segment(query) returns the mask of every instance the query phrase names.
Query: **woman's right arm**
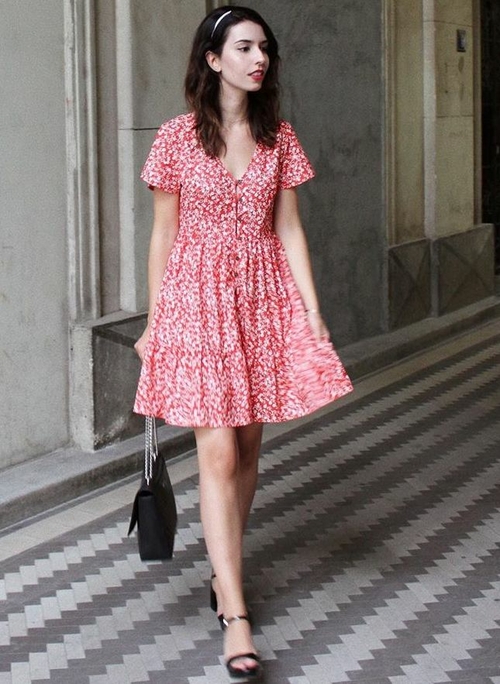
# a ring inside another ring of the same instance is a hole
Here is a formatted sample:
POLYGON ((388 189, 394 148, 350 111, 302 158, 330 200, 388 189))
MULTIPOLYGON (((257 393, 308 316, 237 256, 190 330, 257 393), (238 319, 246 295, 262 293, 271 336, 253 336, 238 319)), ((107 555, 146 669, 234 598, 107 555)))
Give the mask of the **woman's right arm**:
POLYGON ((143 359, 145 348, 149 338, 151 324, 156 303, 166 267, 172 248, 177 236, 179 224, 179 195, 165 192, 156 187, 153 192, 154 200, 154 219, 149 251, 148 266, 148 286, 149 296, 148 319, 146 328, 134 347, 140 358, 143 359))

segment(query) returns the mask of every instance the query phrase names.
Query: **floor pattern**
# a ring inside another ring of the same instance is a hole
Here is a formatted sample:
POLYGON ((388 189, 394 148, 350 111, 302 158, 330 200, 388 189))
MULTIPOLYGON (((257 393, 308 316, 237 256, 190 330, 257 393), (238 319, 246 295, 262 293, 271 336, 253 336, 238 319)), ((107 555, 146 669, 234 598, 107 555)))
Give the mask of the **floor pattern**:
MULTIPOLYGON (((246 593, 254 615, 256 642, 263 657, 267 684, 420 684, 500 682, 500 324, 492 324, 454 343, 448 342, 437 356, 422 354, 400 378, 396 369, 346 404, 340 402, 330 412, 268 442, 261 462, 261 480, 246 546, 246 593)), ((181 684, 218 684, 228 680, 221 658, 221 632, 208 604, 208 567, 199 520, 196 476, 176 484, 180 524, 173 562, 144 564, 138 557, 135 539, 127 537, 130 500, 111 512, 2 561, 0 632, 0 684, 22 684, 46 680, 58 684, 124 684, 142 682, 181 684)))

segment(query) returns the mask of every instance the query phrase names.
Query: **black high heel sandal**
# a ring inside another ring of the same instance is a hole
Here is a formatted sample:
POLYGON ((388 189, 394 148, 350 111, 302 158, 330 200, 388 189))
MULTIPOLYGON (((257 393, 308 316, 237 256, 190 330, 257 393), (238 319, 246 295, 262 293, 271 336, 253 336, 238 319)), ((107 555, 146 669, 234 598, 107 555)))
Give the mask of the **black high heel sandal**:
MULTIPOLYGON (((239 654, 229 658, 226 662, 226 666, 229 674, 232 678, 250 680, 254 681, 261 678, 263 672, 259 656, 255 652, 239 654), (243 669, 234 667, 233 665, 236 661, 246 659, 251 660, 256 664, 255 667, 245 668, 243 669)), ((244 620, 250 622, 248 615, 239 615, 228 619, 223 618, 224 629, 227 629, 232 623, 244 620)))
POLYGON ((212 573, 210 581, 210 606, 213 611, 217 614, 217 618, 219 622, 220 626, 223 632, 225 629, 224 618, 223 614, 218 614, 218 606, 217 595, 213 587, 213 580, 216 576, 215 573, 212 573))

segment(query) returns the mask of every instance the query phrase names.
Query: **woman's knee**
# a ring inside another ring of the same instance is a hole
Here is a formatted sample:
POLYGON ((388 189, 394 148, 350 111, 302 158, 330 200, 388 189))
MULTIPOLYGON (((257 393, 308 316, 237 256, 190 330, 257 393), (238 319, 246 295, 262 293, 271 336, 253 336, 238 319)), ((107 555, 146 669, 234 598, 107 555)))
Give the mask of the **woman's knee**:
POLYGON ((197 444, 198 457, 201 475, 209 474, 213 477, 226 480, 236 478, 238 473, 239 463, 238 443, 233 429, 229 428, 203 428, 194 430, 197 444))

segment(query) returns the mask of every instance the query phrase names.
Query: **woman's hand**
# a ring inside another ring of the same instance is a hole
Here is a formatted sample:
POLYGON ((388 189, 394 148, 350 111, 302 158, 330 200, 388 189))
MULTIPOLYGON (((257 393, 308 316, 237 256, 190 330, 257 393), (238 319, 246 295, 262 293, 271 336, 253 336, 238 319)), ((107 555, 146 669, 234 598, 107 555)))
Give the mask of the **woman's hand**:
POLYGON ((147 344, 149 340, 150 332, 150 324, 148 324, 141 336, 137 341, 134 346, 134 348, 140 359, 143 362, 145 349, 147 344))
POLYGON ((306 312, 306 314, 310 328, 317 342, 328 342, 330 338, 329 332, 319 311, 311 310, 306 312))

